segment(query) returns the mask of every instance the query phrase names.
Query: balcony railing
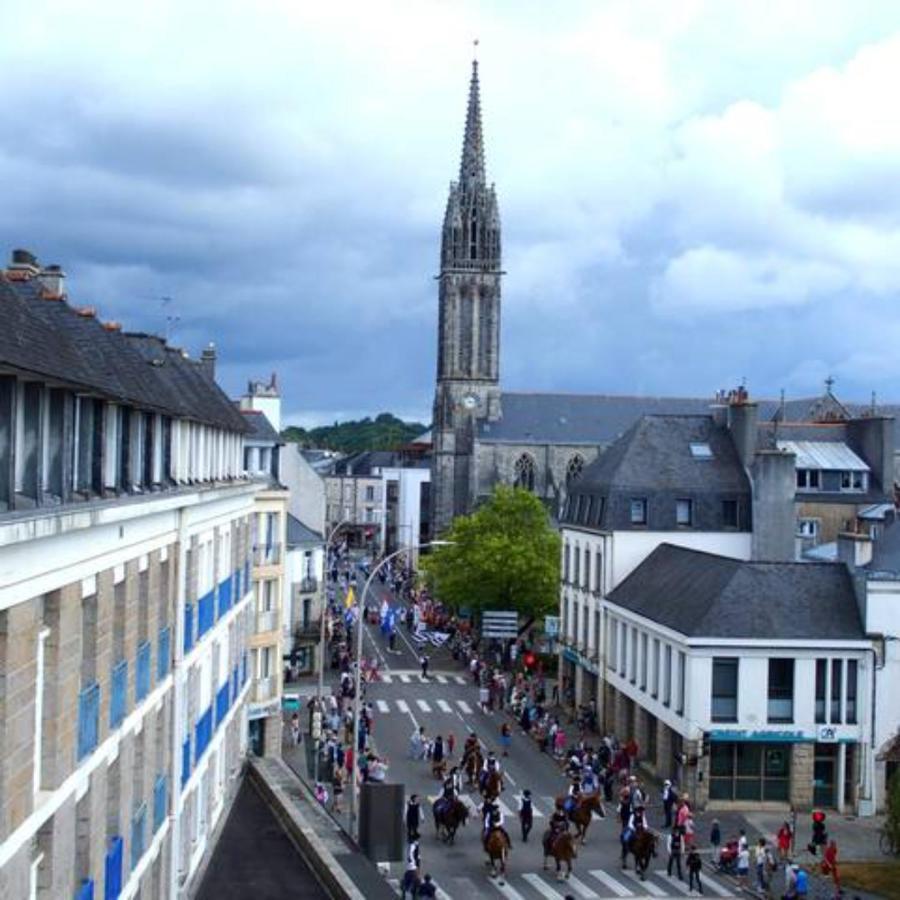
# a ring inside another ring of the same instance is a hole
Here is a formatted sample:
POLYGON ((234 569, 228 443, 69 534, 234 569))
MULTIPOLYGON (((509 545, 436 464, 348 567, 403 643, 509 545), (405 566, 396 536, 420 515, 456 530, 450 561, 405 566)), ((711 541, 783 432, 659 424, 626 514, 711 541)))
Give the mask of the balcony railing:
POLYGON ((297 624, 294 631, 295 638, 299 639, 304 638, 318 638, 321 632, 321 619, 311 619, 306 622, 297 624))
POLYGON ((299 589, 300 593, 314 593, 318 591, 319 582, 317 578, 309 577, 311 578, 303 578, 299 583, 299 589))
POLYGON ((257 617, 256 628, 256 633, 263 633, 272 631, 277 628, 277 610, 271 610, 258 613, 257 617))
POLYGON ((198 640, 209 630, 211 629, 215 621, 214 591, 210 591, 201 598, 198 603, 198 623, 197 636, 198 640))
POLYGON ((124 659, 116 663, 112 670, 111 677, 110 716, 110 728, 117 728, 125 718, 127 707, 128 661, 124 659))
POLYGON ((211 705, 203 714, 197 722, 195 728, 195 737, 194 760, 195 765, 199 762, 208 746, 212 736, 213 730, 213 710, 211 705))
POLYGON ((166 817, 167 811, 167 783, 165 775, 159 775, 154 783, 153 804, 153 833, 155 834, 161 826, 166 817))
POLYGON ((171 640, 171 633, 170 629, 167 625, 159 631, 157 649, 157 682, 161 681, 165 678, 169 671, 171 652, 170 648, 171 640))
POLYGON ((135 688, 135 703, 138 704, 149 694, 151 682, 151 645, 148 640, 139 645, 137 652, 136 665, 135 688))
POLYGON ((186 654, 193 648, 193 633, 194 615, 193 604, 186 602, 184 614, 184 653, 186 654))
POLYGON ((105 900, 115 900, 120 896, 122 888, 123 838, 116 836, 110 840, 105 860, 105 890, 104 894, 105 900))
POLYGON ((98 742, 99 734, 100 686, 95 682, 80 692, 79 701, 78 756, 79 760, 84 758, 96 748, 98 742))
POLYGON ((139 808, 133 816, 131 828, 131 841, 130 854, 131 870, 135 869, 144 853, 145 846, 147 808, 145 802, 139 808))
POLYGON ((275 680, 272 676, 257 679, 255 685, 255 698, 257 702, 262 702, 270 699, 274 696, 275 680))
POLYGON ((258 566, 279 565, 282 561, 282 544, 277 543, 255 545, 253 548, 253 565, 258 566))
POLYGON ((224 720, 230 708, 230 702, 229 683, 227 680, 224 685, 217 690, 216 699, 216 728, 218 728, 224 720))

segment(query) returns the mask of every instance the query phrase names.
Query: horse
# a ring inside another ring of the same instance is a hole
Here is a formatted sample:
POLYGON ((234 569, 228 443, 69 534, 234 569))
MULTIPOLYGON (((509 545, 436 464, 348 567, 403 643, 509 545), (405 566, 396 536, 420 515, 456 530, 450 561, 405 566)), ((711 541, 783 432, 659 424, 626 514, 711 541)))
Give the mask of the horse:
POLYGON ((548 870, 547 861, 551 856, 555 859, 557 877, 559 881, 568 880, 573 870, 572 862, 577 856, 577 852, 574 837, 567 831, 562 831, 554 837, 549 829, 544 834, 542 842, 544 856, 543 869, 548 870), (566 872, 563 876, 561 863, 566 865, 566 872))
POLYGON ((627 857, 629 853, 634 857, 635 869, 641 880, 645 880, 646 872, 651 860, 656 854, 657 836, 647 829, 641 829, 628 837, 627 841, 620 839, 622 844, 622 868, 627 869, 627 857))
POLYGON ((499 862, 499 876, 498 885, 504 885, 506 873, 506 861, 509 850, 509 846, 503 833, 492 828, 484 842, 484 847, 491 868, 490 877, 498 877, 497 866, 499 862))
POLYGON ((480 750, 477 747, 467 755, 463 762, 464 770, 467 775, 467 784, 474 787, 477 783, 479 773, 483 765, 483 757, 480 750))
POLYGON ((499 771, 495 770, 490 772, 485 771, 481 773, 479 780, 479 789, 482 796, 485 800, 497 798, 503 789, 503 776, 499 771))
MULTIPOLYGON (((587 831, 592 821, 593 813, 597 812, 601 818, 605 818, 605 813, 599 793, 581 794, 572 809, 567 810, 568 819, 576 826, 576 838, 581 840, 582 845, 585 844, 587 831)), ((562 797, 557 797, 557 806, 564 805, 566 800, 572 798, 562 797)))
POLYGON ((440 798, 433 803, 433 813, 437 837, 453 845, 457 829, 467 823, 469 812, 468 805, 458 798, 448 802, 444 798, 440 798), (444 830, 443 838, 441 834, 442 826, 444 830))
POLYGON ((432 762, 432 776, 437 779, 443 780, 446 774, 447 763, 444 759, 438 762, 432 762))

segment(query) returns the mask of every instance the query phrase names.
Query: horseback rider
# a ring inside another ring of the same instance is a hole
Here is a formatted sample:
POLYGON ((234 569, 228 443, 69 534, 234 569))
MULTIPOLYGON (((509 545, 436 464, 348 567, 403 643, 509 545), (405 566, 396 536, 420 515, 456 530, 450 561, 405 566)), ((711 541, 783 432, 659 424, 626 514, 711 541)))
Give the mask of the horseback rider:
POLYGON ((499 761, 496 757, 494 751, 489 751, 487 756, 482 765, 482 772, 486 773, 489 775, 495 772, 499 774, 501 771, 501 766, 499 761))
POLYGON ((586 765, 583 772, 581 788, 583 793, 594 793, 598 787, 598 783, 596 774, 590 765, 586 765))
POLYGON ((581 780, 579 776, 575 775, 572 780, 567 792, 567 797, 564 805, 567 813, 571 813, 576 808, 581 797, 582 790, 581 785, 581 780))
POLYGON ((458 767, 453 766, 444 780, 443 785, 443 798, 452 802, 456 799, 461 789, 460 778, 458 767))
POLYGON ((636 834, 648 829, 647 821, 643 804, 639 803, 635 807, 629 819, 627 827, 636 834))
POLYGON ((479 745, 478 739, 475 733, 473 731, 467 738, 464 745, 463 755, 462 760, 464 766, 469 757, 478 749, 479 745))
POLYGON ((569 819, 562 804, 557 804, 549 820, 550 838, 551 842, 560 834, 569 830, 569 819))
POLYGON ((504 826, 504 816, 502 810, 496 801, 492 802, 486 802, 483 807, 483 827, 484 825, 483 838, 486 850, 487 847, 487 841, 492 831, 499 830, 504 837, 510 850, 511 848, 511 839, 504 826))

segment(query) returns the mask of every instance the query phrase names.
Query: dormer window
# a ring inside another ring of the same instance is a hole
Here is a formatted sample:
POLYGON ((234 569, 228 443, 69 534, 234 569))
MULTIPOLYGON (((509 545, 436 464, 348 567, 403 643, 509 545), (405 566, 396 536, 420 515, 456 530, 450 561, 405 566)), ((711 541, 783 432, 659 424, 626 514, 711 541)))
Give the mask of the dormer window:
POLYGON ((644 498, 632 498, 630 502, 630 522, 634 525, 647 525, 647 500, 644 498))
POLYGON ((797 488, 803 490, 820 490, 820 470, 816 469, 806 469, 798 468, 796 471, 796 480, 797 488))
POLYGON ((689 527, 693 525, 693 505, 691 499, 678 499, 676 502, 676 524, 680 527, 689 527))
POLYGON ((865 492, 867 489, 867 473, 862 471, 841 471, 841 491, 854 492, 865 492))

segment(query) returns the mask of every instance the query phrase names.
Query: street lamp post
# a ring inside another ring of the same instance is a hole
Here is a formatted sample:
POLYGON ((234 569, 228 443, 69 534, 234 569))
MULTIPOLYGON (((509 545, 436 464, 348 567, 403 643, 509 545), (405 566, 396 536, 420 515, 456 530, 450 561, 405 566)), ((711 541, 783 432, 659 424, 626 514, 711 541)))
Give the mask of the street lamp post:
MULTIPOLYGON (((325 628, 327 605, 326 583, 328 574, 329 553, 336 534, 344 525, 348 524, 347 520, 341 520, 332 530, 324 545, 323 571, 319 589, 320 611, 319 671, 318 676, 317 704, 322 720, 320 728, 324 727, 324 713, 322 709, 322 703, 324 691, 324 674, 326 649, 325 642, 325 628)), ((319 740, 314 738, 315 754, 314 779, 318 783, 319 775, 319 740)))
POLYGON ((358 815, 359 787, 357 775, 359 766, 359 734, 361 703, 361 678, 362 638, 364 626, 365 604, 369 587, 380 569, 392 559, 412 549, 420 550, 427 547, 446 546, 454 542, 448 541, 436 540, 395 551, 381 560, 368 576, 359 599, 357 620, 355 685, 353 709, 354 721, 352 757, 353 758, 352 781, 350 796, 350 832, 353 839, 358 841, 358 815))

